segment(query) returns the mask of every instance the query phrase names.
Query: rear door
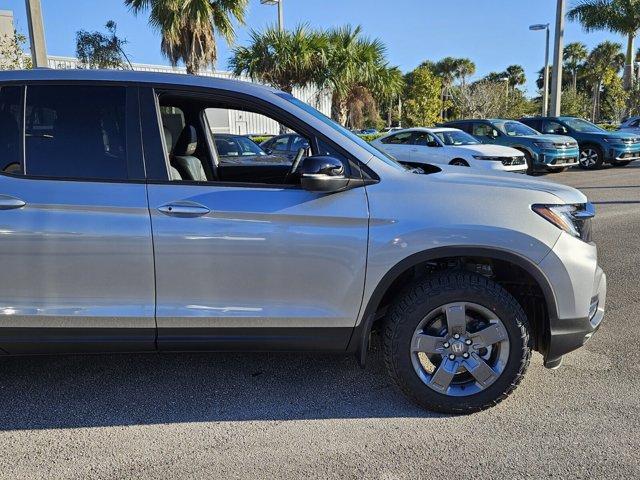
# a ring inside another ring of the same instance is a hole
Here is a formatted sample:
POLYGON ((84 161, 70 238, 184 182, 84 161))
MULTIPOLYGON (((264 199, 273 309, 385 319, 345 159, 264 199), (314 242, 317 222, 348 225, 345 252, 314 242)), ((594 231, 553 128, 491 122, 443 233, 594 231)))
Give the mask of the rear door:
POLYGON ((0 88, 0 109, 3 126, 0 132, 0 301, 0 348, 10 353, 65 351, 100 351, 153 349, 155 338, 153 253, 139 132, 137 89, 122 86, 70 85, 38 83, 26 86, 4 86, 0 88))
POLYGON ((413 147, 412 142, 414 131, 403 131, 389 136, 381 140, 384 150, 395 158, 400 161, 410 162, 413 147))

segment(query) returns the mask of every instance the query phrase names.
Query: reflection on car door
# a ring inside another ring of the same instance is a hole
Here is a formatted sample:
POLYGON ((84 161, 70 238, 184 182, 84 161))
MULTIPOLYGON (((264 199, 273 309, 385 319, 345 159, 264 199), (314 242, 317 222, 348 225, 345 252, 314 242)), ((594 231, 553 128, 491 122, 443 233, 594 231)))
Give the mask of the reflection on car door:
POLYGON ((23 155, 17 156, 19 165, 12 171, 13 175, 0 175, 1 296, 0 349, 12 353, 67 351, 143 350, 155 348, 155 300, 152 240, 139 138, 138 110, 136 89, 121 87, 47 85, 37 84, 26 88, 26 118, 14 124, 26 126, 23 155))

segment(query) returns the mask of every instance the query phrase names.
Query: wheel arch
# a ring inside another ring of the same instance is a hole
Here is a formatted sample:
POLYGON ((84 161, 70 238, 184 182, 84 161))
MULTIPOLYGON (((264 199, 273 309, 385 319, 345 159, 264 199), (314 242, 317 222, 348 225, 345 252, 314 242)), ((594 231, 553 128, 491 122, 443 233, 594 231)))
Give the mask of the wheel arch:
POLYGON ((528 274, 539 288, 543 296, 546 318, 542 319, 537 336, 539 340, 538 351, 545 352, 548 341, 549 324, 557 317, 556 298, 550 282, 541 269, 532 261, 514 252, 497 248, 478 246, 450 246, 431 249, 415 253, 403 259, 393 266, 381 279, 366 303, 360 322, 354 329, 348 345, 348 351, 355 353, 361 366, 365 366, 371 330, 374 324, 378 319, 377 314, 386 295, 391 292, 398 283, 405 284, 402 280, 406 275, 420 265, 440 259, 461 258, 479 258, 502 262, 515 266, 528 274))

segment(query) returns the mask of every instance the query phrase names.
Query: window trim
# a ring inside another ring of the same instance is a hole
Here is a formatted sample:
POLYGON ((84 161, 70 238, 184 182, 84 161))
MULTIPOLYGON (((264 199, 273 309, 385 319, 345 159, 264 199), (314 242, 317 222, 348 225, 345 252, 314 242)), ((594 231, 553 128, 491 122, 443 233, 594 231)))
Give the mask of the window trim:
MULTIPOLYGON (((277 121, 284 120, 284 124, 302 136, 309 138, 312 151, 319 152, 318 140, 324 141, 347 159, 348 177, 359 181, 363 180, 362 172, 370 172, 370 170, 351 154, 321 133, 280 107, 263 99, 245 93, 206 87, 189 87, 176 85, 148 84, 140 90, 148 90, 152 92, 156 121, 156 126, 155 130, 159 130, 159 97, 161 93, 194 98, 201 97, 212 102, 219 101, 232 103, 238 109, 246 108, 246 111, 264 115, 277 121)), ((262 183, 233 182, 214 180, 210 181, 176 180, 171 180, 166 166, 161 178, 151 178, 147 175, 147 183, 157 185, 169 185, 222 186, 250 188, 302 189, 301 185, 262 183)), ((144 159, 147 171, 154 170, 149 163, 155 164, 155 171, 159 164, 158 160, 148 159, 145 152, 144 159)), ((149 104, 141 102, 141 109, 149 108, 149 104)), ((146 145, 151 141, 146 134, 143 139, 146 145)), ((169 156, 164 154, 164 164, 169 156)), ((375 182, 379 181, 376 174, 375 182)))
POLYGON ((35 80, 33 81, 9 82, 2 82, 0 86, 20 86, 22 93, 22 102, 21 149, 22 173, 12 173, 0 171, 0 175, 16 179, 94 183, 121 183, 142 184, 146 182, 145 166, 143 160, 142 143, 140 127, 139 106, 140 108, 138 85, 122 82, 76 81, 61 81, 35 80), (125 140, 127 173, 130 178, 124 179, 112 179, 88 177, 74 177, 45 175, 39 176, 34 176, 26 174, 26 111, 28 90, 28 86, 84 86, 121 88, 125 89, 125 140))

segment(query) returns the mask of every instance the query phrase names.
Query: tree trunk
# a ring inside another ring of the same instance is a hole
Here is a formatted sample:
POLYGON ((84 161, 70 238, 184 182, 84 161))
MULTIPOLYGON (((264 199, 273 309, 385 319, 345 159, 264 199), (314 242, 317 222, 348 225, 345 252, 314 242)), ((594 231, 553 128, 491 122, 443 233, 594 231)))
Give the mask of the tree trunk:
POLYGON ((577 68, 574 68, 573 71, 573 89, 575 93, 577 90, 577 68))
POLYGON ((594 86, 593 97, 593 101, 591 119, 592 122, 595 122, 596 113, 597 105, 597 95, 599 88, 599 82, 597 82, 594 86))
POLYGON ((627 48, 625 64, 624 77, 624 87, 626 90, 630 90, 633 84, 634 72, 634 47, 635 33, 628 35, 627 42, 627 48))

